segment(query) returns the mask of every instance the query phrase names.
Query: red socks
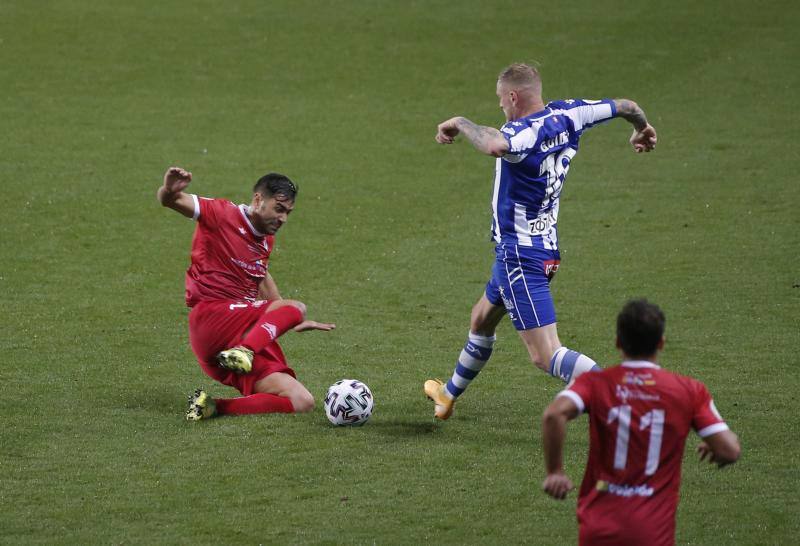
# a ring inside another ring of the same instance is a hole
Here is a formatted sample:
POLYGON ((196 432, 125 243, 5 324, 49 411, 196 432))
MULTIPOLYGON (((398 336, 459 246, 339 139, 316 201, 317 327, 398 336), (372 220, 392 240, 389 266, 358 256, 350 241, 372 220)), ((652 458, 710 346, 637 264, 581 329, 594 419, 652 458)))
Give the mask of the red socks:
MULTIPOLYGON (((304 318, 303 312, 293 305, 285 305, 266 313, 244 338, 241 344, 257 354, 281 335, 301 322, 304 318)), ((256 393, 251 395, 242 397, 225 399, 215 399, 216 407, 219 414, 224 415, 238 415, 268 413, 294 413, 294 408, 289 398, 267 393, 256 393)))
POLYGON ((250 349, 257 354, 281 335, 301 322, 304 318, 302 311, 293 305, 284 305, 274 310, 266 312, 261 320, 252 328, 242 341, 242 345, 250 349))
POLYGON ((267 393, 256 393, 251 395, 242 397, 226 399, 215 399, 217 411, 220 415, 238 415, 268 413, 294 413, 294 408, 289 398, 267 393))

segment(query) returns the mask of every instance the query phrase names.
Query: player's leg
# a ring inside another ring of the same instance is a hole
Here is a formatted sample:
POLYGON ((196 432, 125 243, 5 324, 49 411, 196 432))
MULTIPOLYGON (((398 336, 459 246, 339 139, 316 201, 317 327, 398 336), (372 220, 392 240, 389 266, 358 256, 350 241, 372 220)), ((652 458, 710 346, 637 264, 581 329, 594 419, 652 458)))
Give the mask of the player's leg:
POLYGON ((552 323, 543 327, 520 331, 520 335, 534 364, 541 369, 555 377, 562 379, 566 383, 570 383, 582 374, 590 371, 601 370, 593 359, 581 353, 562 346, 558 338, 556 324, 552 323))
POLYGON ((483 368, 491 355, 495 338, 495 329, 505 314, 504 307, 492 303, 487 296, 492 290, 487 285, 487 292, 483 294, 473 308, 471 314, 470 329, 467 340, 460 353, 450 380, 445 384, 438 380, 431 379, 425 382, 424 389, 426 394, 435 404, 435 417, 443 420, 448 418, 452 413, 455 399, 463 393, 483 368))
POLYGON ((562 346, 558 337, 556 323, 552 323, 541 327, 522 330, 518 332, 527 350, 532 362, 543 371, 550 373, 550 356, 562 346))
POLYGON ((305 413, 313 410, 315 402, 313 396, 300 381, 288 374, 280 373, 273 373, 256 382, 254 388, 257 393, 288 399, 295 413, 305 413))
POLYGON ((534 364, 544 371, 569 383, 583 373, 599 368, 595 361, 585 355, 562 346, 557 334, 556 313, 549 285, 559 263, 558 252, 538 249, 521 250, 520 248, 509 249, 503 260, 506 276, 499 275, 499 280, 507 310, 514 326, 518 331, 534 364))
POLYGON ((273 413, 293 413, 296 411, 290 399, 287 397, 269 393, 256 392, 251 395, 224 399, 220 398, 214 400, 218 414, 223 415, 243 415, 273 413))
MULTIPOLYGON (((202 389, 198 389, 189 400, 189 409, 186 415, 187 420, 195 421, 210 418, 219 415, 242 415, 272 413, 293 413, 297 411, 291 399, 287 396, 263 392, 258 392, 245 396, 230 398, 218 398, 214 399, 202 389)), ((292 377, 281 373, 275 373, 267 377, 280 376, 292 377)), ((302 408, 306 407, 299 402, 298 406, 302 408)), ((313 397, 310 405, 313 409, 313 397)))
POLYGON ((263 314, 258 319, 250 330, 244 337, 239 345, 220 352, 217 356, 217 361, 220 366, 238 373, 248 373, 252 370, 253 355, 261 351, 287 331, 303 321, 305 317, 306 307, 303 303, 295 300, 279 300, 270 303, 263 314))
POLYGON ((294 377, 294 372, 287 364, 283 353, 278 343, 273 343, 254 356, 252 372, 245 374, 228 373, 223 383, 239 390, 244 397, 211 399, 204 391, 198 390, 190 401, 190 406, 186 419, 193 420, 205 419, 217 415, 239 415, 269 413, 291 413, 312 411, 314 404, 313 396, 294 377))
POLYGON ((454 399, 461 395, 478 375, 490 358, 495 340, 495 329, 505 315, 505 308, 490 302, 484 293, 472 309, 470 327, 467 339, 460 353, 452 375, 445 387, 446 393, 450 398, 454 399))

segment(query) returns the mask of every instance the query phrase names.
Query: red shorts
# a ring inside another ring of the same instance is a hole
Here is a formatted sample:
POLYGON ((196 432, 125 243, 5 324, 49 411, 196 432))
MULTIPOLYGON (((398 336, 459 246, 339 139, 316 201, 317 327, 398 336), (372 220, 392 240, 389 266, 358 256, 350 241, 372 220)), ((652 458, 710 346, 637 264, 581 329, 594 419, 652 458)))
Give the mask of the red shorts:
POLYGON ((268 301, 243 302, 231 300, 202 301, 193 307, 189 315, 189 332, 190 344, 204 373, 219 382, 233 387, 246 396, 252 394, 256 382, 273 373, 280 372, 296 377, 295 373, 287 364, 285 356, 277 341, 272 343, 260 352, 254 355, 252 371, 246 374, 238 374, 219 367, 216 362, 216 355, 221 351, 239 345, 246 334, 265 313, 268 301))

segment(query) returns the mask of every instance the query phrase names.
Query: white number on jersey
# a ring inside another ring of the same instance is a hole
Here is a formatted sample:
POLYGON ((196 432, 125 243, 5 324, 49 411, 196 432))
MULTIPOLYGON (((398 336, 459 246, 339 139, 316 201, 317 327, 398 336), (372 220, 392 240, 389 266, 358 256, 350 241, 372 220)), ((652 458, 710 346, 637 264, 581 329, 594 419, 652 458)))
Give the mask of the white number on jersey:
POLYGON ((569 169, 571 160, 578 151, 570 147, 566 147, 560 152, 547 155, 541 162, 539 176, 546 175, 547 184, 545 196, 542 205, 543 207, 549 204, 551 200, 557 199, 559 197, 564 181, 569 169))
MULTIPOLYGON (((640 430, 643 431, 649 427, 650 429, 645 475, 653 475, 658 468, 665 420, 665 409, 654 409, 642 415, 640 422, 640 430)), ((608 425, 618 420, 617 435, 615 449, 614 466, 615 470, 624 470, 627 463, 627 454, 630 437, 631 409, 630 405, 622 405, 611 408, 607 420, 608 425)))

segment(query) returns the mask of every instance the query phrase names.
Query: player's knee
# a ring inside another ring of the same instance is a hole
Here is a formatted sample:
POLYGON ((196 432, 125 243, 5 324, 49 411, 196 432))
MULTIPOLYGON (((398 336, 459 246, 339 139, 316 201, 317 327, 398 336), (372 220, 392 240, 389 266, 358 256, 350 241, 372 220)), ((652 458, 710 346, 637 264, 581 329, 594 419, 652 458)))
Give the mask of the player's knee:
POLYGON ((470 324, 470 332, 480 335, 485 336, 491 336, 495 334, 495 328, 489 327, 478 321, 473 320, 470 324))
POLYGON ((291 397, 292 404, 296 413, 306 413, 310 412, 314 409, 315 403, 313 396, 309 393, 306 392, 297 394, 291 397))
POLYGON ((285 300, 285 305, 290 305, 296 308, 301 312, 303 320, 305 319, 307 311, 307 307, 303 302, 296 300, 285 300))
POLYGON ((552 343, 547 343, 540 347, 533 347, 529 348, 529 352, 531 359, 535 366, 544 371, 549 373, 551 368, 551 362, 556 352, 560 347, 552 343))
POLYGON ((549 373, 550 367, 550 358, 542 358, 541 354, 539 353, 531 355, 531 359, 535 366, 544 371, 549 373))
POLYGON ((480 310, 473 310, 470 322, 470 331, 476 334, 486 336, 491 336, 495 334, 496 326, 492 321, 488 320, 485 314, 480 310))
POLYGON ((497 325, 505 314, 505 308, 494 305, 484 298, 481 298, 475 305, 472 310, 470 320, 470 331, 476 334, 487 336, 494 336, 497 325))

